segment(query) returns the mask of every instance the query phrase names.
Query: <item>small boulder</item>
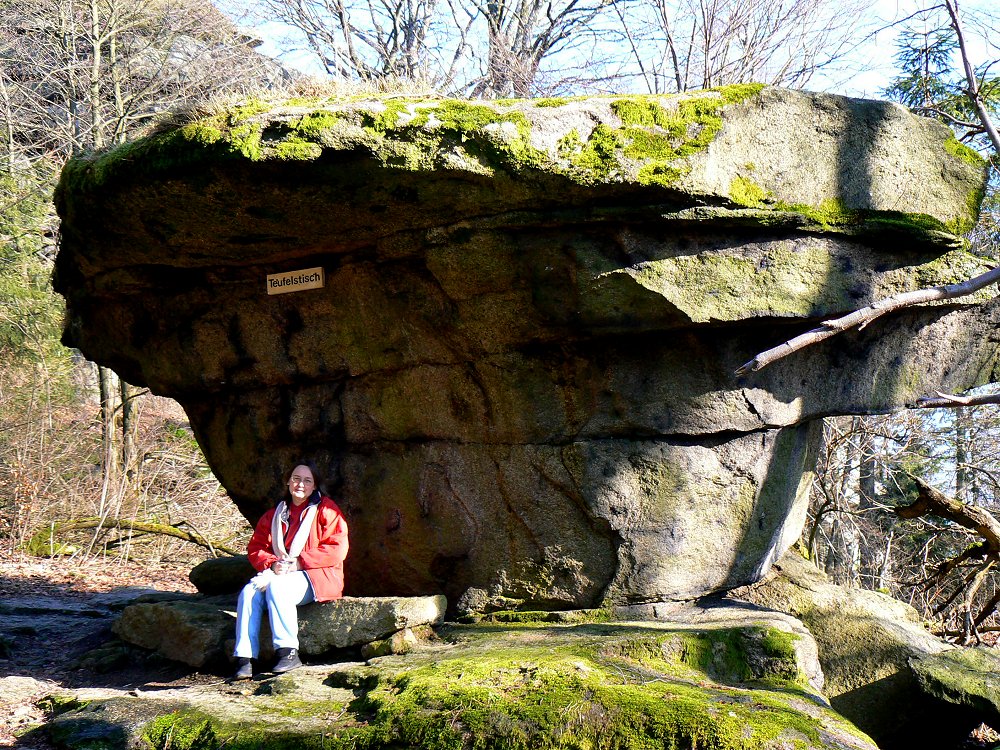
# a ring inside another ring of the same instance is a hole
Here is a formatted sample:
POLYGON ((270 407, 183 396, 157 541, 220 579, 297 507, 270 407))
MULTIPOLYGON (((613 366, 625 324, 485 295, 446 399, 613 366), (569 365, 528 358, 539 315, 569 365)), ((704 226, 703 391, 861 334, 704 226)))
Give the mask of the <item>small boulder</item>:
POLYGON ((243 587, 257 572, 250 563, 246 556, 234 556, 208 559, 200 563, 189 572, 189 580, 200 593, 210 596, 225 594, 237 594, 243 587))
POLYGON ((232 637, 235 625, 235 607, 211 600, 199 602, 178 600, 135 604, 124 608, 112 627, 113 632, 125 641, 157 653, 165 658, 197 668, 201 668, 224 657, 226 639, 232 637))
POLYGON ((300 609, 300 651, 305 654, 319 654, 332 649, 352 647, 374 642, 402 630, 427 625, 439 625, 444 619, 447 601, 443 595, 416 597, 345 597, 336 601, 309 605, 300 609))
POLYGON ((361 650, 362 658, 367 660, 384 656, 405 654, 412 650, 419 640, 413 630, 408 627, 386 638, 364 645, 361 650))

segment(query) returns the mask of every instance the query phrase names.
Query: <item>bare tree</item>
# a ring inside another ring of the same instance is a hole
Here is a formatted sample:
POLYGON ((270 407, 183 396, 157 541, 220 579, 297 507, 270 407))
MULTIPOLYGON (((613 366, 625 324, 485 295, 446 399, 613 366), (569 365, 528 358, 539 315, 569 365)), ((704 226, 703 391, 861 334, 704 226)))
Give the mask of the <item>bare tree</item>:
POLYGON ((65 155, 118 143, 162 111, 216 91, 237 89, 275 74, 275 68, 252 50, 254 42, 240 33, 227 18, 203 0, 0 0, 0 12, 6 20, 0 32, 1 79, 0 100, 11 115, 5 119, 7 150, 14 144, 35 154, 54 151, 65 155))
POLYGON ((650 93, 669 93, 749 81, 801 88, 819 71, 840 61, 855 49, 865 35, 864 19, 873 2, 869 0, 852 0, 836 4, 818 0, 644 0, 636 4, 616 6, 622 30, 645 86, 650 93))
POLYGON ((513 2, 498 0, 471 0, 470 7, 485 23, 487 53, 485 67, 479 77, 471 83, 471 96, 484 98, 529 97, 541 93, 536 85, 543 60, 556 55, 566 47, 584 39, 591 43, 600 31, 599 21, 613 9, 624 4, 623 0, 520 0, 513 2))
POLYGON ((463 53, 465 36, 470 20, 452 12, 458 9, 436 0, 258 0, 250 16, 258 20, 280 21, 294 32, 283 40, 289 52, 307 51, 313 55, 328 75, 341 79, 371 81, 385 78, 427 81, 438 87, 447 87, 454 77, 457 63, 463 53))
POLYGON ((609 35, 612 9, 626 0, 392 0, 256 0, 253 18, 281 21, 293 32, 283 41, 293 51, 309 51, 329 75, 342 79, 377 82, 382 80, 423 82, 437 91, 480 98, 529 97, 564 88, 565 81, 579 82, 605 73, 587 71, 599 38, 609 35), (545 62, 569 57, 566 72, 550 76, 542 75, 545 62))
MULTIPOLYGON (((4 185, 29 186, 34 193, 17 198, 27 204, 48 206, 49 218, 35 217, 29 231, 44 231, 55 222, 48 196, 59 167, 71 154, 120 144, 164 110, 203 98, 215 92, 236 90, 279 75, 277 66, 253 52, 253 43, 206 0, 0 0, 0 115, 0 180, 4 185)), ((121 508, 120 495, 138 464, 136 448, 138 391, 105 368, 98 368, 102 433, 100 501, 99 515, 106 518, 121 508)), ((36 251, 41 257, 24 267, 44 267, 48 245, 43 242, 36 251)), ((27 284, 23 294, 33 294, 36 286, 27 284)))

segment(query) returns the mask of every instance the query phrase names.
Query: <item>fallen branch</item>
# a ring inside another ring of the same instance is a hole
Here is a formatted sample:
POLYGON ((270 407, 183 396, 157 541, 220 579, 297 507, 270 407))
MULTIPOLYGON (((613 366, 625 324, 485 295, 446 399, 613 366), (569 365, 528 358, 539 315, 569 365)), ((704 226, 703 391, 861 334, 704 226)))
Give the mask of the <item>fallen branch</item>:
POLYGON ((918 497, 911 505, 895 508, 895 513, 902 518, 911 519, 927 515, 932 515, 951 521, 976 532, 982 538, 989 549, 989 554, 996 555, 1000 552, 1000 521, 983 508, 966 505, 945 495, 918 478, 914 477, 918 490, 918 497))
POLYGON ((109 525, 106 520, 97 517, 54 521, 36 531, 25 544, 25 549, 30 553, 36 555, 45 555, 58 554, 65 546, 56 541, 64 532, 92 529, 118 530, 123 536, 128 535, 156 534, 172 537, 204 547, 213 553, 220 552, 229 555, 238 555, 243 553, 219 543, 211 541, 199 534, 183 530, 181 526, 188 525, 185 520, 173 525, 153 522, 133 521, 120 521, 113 525, 109 525))
MULTIPOLYGON (((985 542, 981 542, 968 548, 960 554, 950 559, 945 561, 939 565, 934 576, 939 580, 944 580, 952 571, 959 567, 964 563, 972 559, 985 557, 989 552, 989 545, 985 542)), ((934 579, 929 579, 923 583, 925 589, 933 585, 934 579)))
POLYGON ((975 639, 978 643, 981 623, 994 613, 1000 602, 1000 594, 992 597, 977 614, 973 614, 976 596, 989 574, 1000 558, 1000 522, 988 511, 979 507, 967 505, 945 495, 917 477, 912 477, 917 487, 918 492, 916 500, 908 506, 896 508, 895 512, 899 517, 909 519, 930 515, 950 521, 975 532, 983 540, 940 565, 934 576, 924 581, 924 588, 928 589, 933 581, 940 582, 956 570, 964 563, 974 558, 979 558, 983 561, 960 583, 945 600, 934 609, 935 617, 950 607, 961 597, 962 630, 955 634, 965 646, 975 639))
POLYGON ((1000 280, 1000 265, 974 278, 958 283, 900 293, 878 301, 866 307, 839 318, 823 322, 820 326, 759 354, 736 370, 736 375, 741 376, 758 371, 778 360, 804 348, 856 327, 860 330, 881 316, 906 307, 938 301, 953 299, 971 294, 1000 280))
MULTIPOLYGON (((993 566, 995 561, 991 560, 978 571, 971 586, 966 589, 965 598, 963 604, 963 630, 962 645, 968 645, 974 638, 978 646, 981 641, 975 622, 976 617, 972 613, 975 597, 993 566)), ((980 618, 984 615, 980 613, 980 618)))

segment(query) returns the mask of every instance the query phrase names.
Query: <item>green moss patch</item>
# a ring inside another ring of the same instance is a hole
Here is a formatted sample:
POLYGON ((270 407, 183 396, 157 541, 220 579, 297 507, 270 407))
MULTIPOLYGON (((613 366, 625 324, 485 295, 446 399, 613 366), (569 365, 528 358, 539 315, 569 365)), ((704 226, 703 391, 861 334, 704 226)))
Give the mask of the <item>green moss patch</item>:
POLYGON ((761 206, 772 197, 770 192, 758 185, 748 178, 741 176, 737 176, 730 182, 729 195, 731 200, 739 205, 756 208, 761 206))
POLYGON ((851 278, 837 267, 824 246, 797 245, 790 241, 771 248, 763 257, 752 257, 726 252, 705 253, 646 262, 624 271, 649 290, 662 295, 697 322, 741 319, 750 315, 795 316, 811 316, 840 305, 846 297, 851 278))
POLYGON ((722 126, 721 110, 726 106, 757 95, 763 89, 763 85, 750 84, 709 90, 690 95, 675 97, 627 97, 612 101, 612 109, 622 122, 621 129, 593 133, 591 140, 597 139, 592 150, 585 149, 580 153, 586 163, 578 161, 575 166, 587 169, 595 161, 607 160, 607 154, 619 151, 628 159, 642 162, 637 178, 640 184, 671 187, 690 170, 685 159, 705 149, 715 138, 722 126))
POLYGON ((115 174, 160 171, 200 161, 240 158, 251 161, 276 160, 313 161, 327 149, 365 149, 387 166, 412 170, 457 167, 487 174, 499 169, 512 172, 534 169, 560 174, 585 185, 631 175, 641 184, 670 185, 687 170, 684 158, 708 146, 721 126, 721 108, 759 92, 762 86, 729 87, 676 97, 621 97, 610 103, 622 126, 601 123, 583 140, 578 133, 559 142, 556 155, 533 145, 530 109, 559 108, 574 102, 570 99, 481 103, 468 101, 394 97, 381 100, 298 100, 283 110, 256 99, 102 154, 75 160, 64 174, 63 189, 101 186, 115 174))
POLYGON ((450 626, 442 631, 442 643, 333 673, 323 684, 356 697, 347 704, 327 704, 313 692, 309 701, 296 700, 295 691, 260 690, 246 701, 271 701, 249 707, 258 720, 237 722, 211 717, 198 710, 181 710, 147 721, 141 733, 145 745, 160 750, 274 749, 295 747, 332 749, 423 748, 430 750, 629 749, 690 748, 734 749, 871 747, 857 730, 810 695, 795 667, 794 635, 762 627, 692 629, 614 622, 583 625, 498 625, 450 626), (310 712, 327 720, 291 721, 285 717, 310 712))

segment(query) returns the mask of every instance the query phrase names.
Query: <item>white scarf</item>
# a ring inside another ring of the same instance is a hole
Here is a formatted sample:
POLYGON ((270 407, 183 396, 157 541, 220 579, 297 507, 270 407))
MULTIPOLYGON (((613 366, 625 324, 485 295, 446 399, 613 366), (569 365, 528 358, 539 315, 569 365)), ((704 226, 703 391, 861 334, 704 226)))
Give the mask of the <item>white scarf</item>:
MULTIPOLYGON (((286 501, 281 501, 276 508, 271 525, 272 549, 279 561, 288 562, 296 562, 307 541, 315 519, 318 504, 310 503, 301 515, 299 526, 287 550, 285 549, 284 532, 290 522, 290 512, 286 501)), ((251 581, 257 589, 262 591, 266 589, 275 573, 269 567, 255 576, 251 581)))

